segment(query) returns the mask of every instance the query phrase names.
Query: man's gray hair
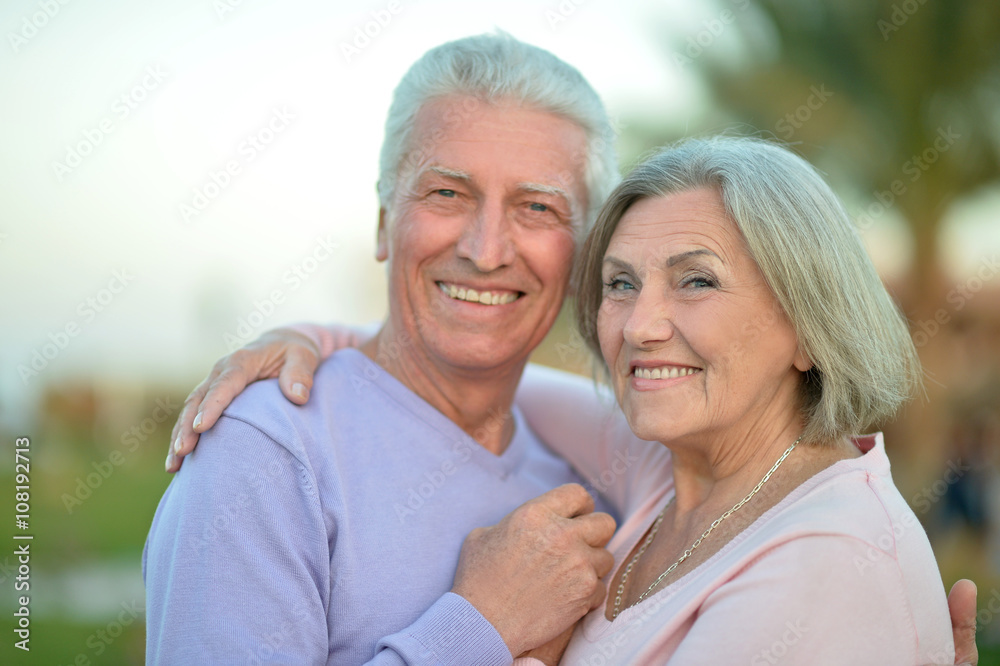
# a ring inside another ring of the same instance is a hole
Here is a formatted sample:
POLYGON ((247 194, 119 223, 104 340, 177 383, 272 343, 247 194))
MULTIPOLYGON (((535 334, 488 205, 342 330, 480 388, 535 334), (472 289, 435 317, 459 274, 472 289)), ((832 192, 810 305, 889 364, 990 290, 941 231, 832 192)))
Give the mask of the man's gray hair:
POLYGON ((384 140, 380 155, 379 196, 381 206, 388 208, 399 176, 405 174, 408 166, 418 164, 434 146, 412 146, 412 131, 417 113, 428 102, 448 96, 466 96, 472 108, 479 102, 491 103, 511 102, 562 116, 581 127, 587 136, 587 154, 573 157, 586 161, 585 176, 588 198, 584 232, 589 229, 603 200, 619 179, 615 147, 616 138, 599 96, 577 70, 547 51, 517 40, 508 34, 499 31, 448 42, 425 53, 408 71, 396 87, 386 123, 384 140))
MULTIPOLYGON (((688 139, 660 150, 627 175, 602 208, 579 262, 577 316, 582 335, 592 350, 601 355, 595 323, 602 298, 602 261, 613 232, 627 209, 638 200, 707 187, 718 190, 728 215, 742 233, 751 254, 796 332, 800 347, 814 365, 802 378, 802 405, 805 422, 804 441, 823 443, 864 432, 865 428, 892 416, 922 383, 919 360, 905 320, 882 283, 855 228, 837 196, 812 166, 786 148, 755 138, 717 137, 708 139, 688 139)), ((761 313, 760 322, 747 322, 747 326, 757 325, 765 336, 769 313, 761 313)))

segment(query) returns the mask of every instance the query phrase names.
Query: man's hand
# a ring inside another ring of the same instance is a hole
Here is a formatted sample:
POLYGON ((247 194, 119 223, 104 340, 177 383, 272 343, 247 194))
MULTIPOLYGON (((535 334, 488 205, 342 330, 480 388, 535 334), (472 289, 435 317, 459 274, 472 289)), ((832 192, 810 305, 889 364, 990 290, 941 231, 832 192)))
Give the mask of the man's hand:
POLYGON ((312 385, 313 377, 321 356, 319 346, 307 336, 290 328, 281 328, 266 333, 252 343, 220 359, 213 368, 211 374, 196 387, 186 399, 172 433, 170 447, 165 464, 166 471, 175 472, 180 469, 183 457, 195 449, 200 433, 209 429, 218 419, 224 410, 247 385, 257 380, 278 377, 282 393, 292 402, 300 404, 307 402, 312 385))
POLYGON ((514 656, 551 641, 605 599, 605 589, 600 580, 613 567, 613 556, 603 548, 615 530, 615 522, 608 514, 594 513, 593 499, 579 484, 567 484, 525 503, 493 527, 476 529, 465 539, 452 591, 468 600, 497 629, 514 656))
POLYGON ((521 654, 518 658, 533 658, 538 660, 547 666, 558 666, 564 652, 576 628, 576 623, 554 639, 545 644, 521 654))
POLYGON ((962 579, 955 583, 948 597, 948 602, 952 623, 954 636, 956 664, 969 664, 973 666, 978 665, 978 650, 975 642, 976 628, 976 608, 977 588, 971 580, 962 579))

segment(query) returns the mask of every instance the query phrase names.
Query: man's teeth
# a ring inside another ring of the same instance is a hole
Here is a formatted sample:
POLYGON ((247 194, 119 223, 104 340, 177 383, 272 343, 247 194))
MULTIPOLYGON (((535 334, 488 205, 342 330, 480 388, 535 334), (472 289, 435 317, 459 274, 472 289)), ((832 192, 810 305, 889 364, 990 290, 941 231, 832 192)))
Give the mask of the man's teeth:
POLYGON ((696 373, 700 369, 687 367, 683 368, 675 366, 667 366, 660 368, 652 368, 654 369, 635 367, 634 374, 637 378, 652 379, 664 379, 681 377, 696 373))
POLYGON ((488 291, 479 292, 473 289, 468 289, 438 282, 438 286, 445 294, 454 299, 479 303, 485 305, 500 305, 510 303, 518 298, 518 294, 514 292, 499 292, 495 293, 488 291))

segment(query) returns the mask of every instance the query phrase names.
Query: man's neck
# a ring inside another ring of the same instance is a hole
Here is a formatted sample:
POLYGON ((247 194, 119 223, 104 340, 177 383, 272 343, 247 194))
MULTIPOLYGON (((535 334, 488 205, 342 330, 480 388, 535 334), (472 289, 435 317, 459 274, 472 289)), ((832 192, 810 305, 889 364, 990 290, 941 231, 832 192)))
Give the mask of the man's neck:
POLYGON ((514 424, 510 411, 526 360, 508 367, 491 368, 487 370, 455 368, 437 363, 416 351, 413 347, 401 349, 386 342, 391 338, 384 327, 377 335, 362 346, 360 350, 404 385, 452 421, 483 447, 495 455, 501 455, 510 443, 514 433, 514 424))

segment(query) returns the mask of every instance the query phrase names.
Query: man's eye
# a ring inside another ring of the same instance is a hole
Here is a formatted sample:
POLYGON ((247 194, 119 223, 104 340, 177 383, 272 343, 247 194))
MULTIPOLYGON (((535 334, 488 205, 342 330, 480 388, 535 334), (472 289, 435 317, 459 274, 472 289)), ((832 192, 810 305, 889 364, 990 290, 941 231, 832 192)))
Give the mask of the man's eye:
POLYGON ((546 205, 538 203, 531 203, 529 208, 533 211, 542 212, 546 212, 550 209, 546 205))
POLYGON ((446 189, 440 189, 435 191, 436 193, 446 197, 453 198, 457 195, 454 190, 446 189))

